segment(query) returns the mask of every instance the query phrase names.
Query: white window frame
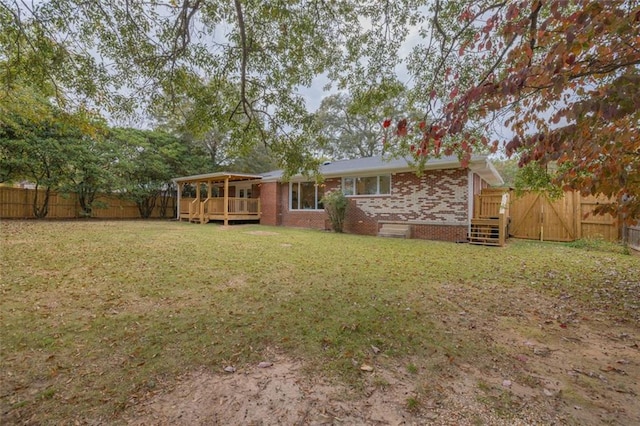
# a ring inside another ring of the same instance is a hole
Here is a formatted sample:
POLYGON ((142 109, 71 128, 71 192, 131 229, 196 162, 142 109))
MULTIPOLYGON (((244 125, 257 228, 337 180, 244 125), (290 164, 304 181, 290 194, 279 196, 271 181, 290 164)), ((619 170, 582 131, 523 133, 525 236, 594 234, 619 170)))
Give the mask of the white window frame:
POLYGON ((355 193, 357 187, 356 180, 360 178, 367 178, 376 177, 376 194, 345 194, 346 197, 379 197, 390 196, 392 191, 392 174, 382 174, 380 175, 367 175, 349 176, 345 176, 341 178, 341 187, 344 193, 345 183, 345 179, 351 179, 353 184, 352 186, 355 193), (389 177, 389 193, 380 193, 380 177, 389 177))
POLYGON ((314 182, 310 181, 299 181, 295 182, 289 182, 289 192, 288 196, 289 200, 289 210, 299 212, 315 212, 324 211, 324 208, 318 208, 318 204, 320 204, 320 200, 322 197, 318 198, 318 189, 320 185, 314 182), (306 209, 300 208, 300 203, 301 199, 300 195, 301 193, 300 186, 304 183, 313 183, 314 187, 314 195, 315 201, 313 209, 306 209), (293 207, 293 196, 292 198, 294 184, 297 186, 297 193, 298 195, 297 200, 297 204, 298 204, 296 208, 293 207))

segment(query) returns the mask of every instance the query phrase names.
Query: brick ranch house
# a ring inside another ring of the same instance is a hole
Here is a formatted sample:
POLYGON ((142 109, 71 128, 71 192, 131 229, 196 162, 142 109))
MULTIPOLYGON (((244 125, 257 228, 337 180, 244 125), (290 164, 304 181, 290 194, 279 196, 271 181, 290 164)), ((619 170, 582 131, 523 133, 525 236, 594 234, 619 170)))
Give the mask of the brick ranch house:
POLYGON ((486 156, 473 156, 467 168, 462 168, 456 156, 428 160, 423 174, 417 175, 405 159, 386 159, 379 156, 365 158, 327 162, 319 168, 324 180, 320 185, 296 175, 284 183, 282 170, 256 175, 216 173, 174 179, 178 187, 179 206, 178 218, 203 223, 213 220, 255 220, 266 225, 327 229, 331 226, 320 201, 325 192, 341 189, 349 200, 344 230, 351 234, 378 235, 383 226, 395 224, 405 225, 410 237, 433 240, 460 241, 467 239, 473 212, 473 199, 483 188, 502 183, 502 179, 486 156), (185 183, 198 189, 192 197, 182 197, 185 183), (223 205, 228 205, 228 212, 224 211, 223 205))

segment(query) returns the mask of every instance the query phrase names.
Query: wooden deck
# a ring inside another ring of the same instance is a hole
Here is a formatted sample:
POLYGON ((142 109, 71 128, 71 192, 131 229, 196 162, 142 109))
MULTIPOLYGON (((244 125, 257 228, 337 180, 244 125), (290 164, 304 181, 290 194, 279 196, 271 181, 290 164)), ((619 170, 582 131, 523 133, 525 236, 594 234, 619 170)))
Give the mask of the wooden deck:
POLYGON ((180 212, 179 219, 197 223, 207 223, 213 221, 233 221, 260 220, 261 213, 260 208, 260 200, 257 198, 239 198, 231 197, 227 198, 228 209, 225 212, 224 205, 225 198, 221 197, 216 197, 203 200, 193 199, 182 199, 180 203, 180 212))
POLYGON ((177 186, 179 204, 177 219, 181 221, 186 219, 190 222, 205 223, 212 221, 223 221, 226 226, 231 221, 260 220, 261 213, 259 195, 259 183, 263 176, 238 173, 220 172, 182 177, 173 179, 177 186), (183 186, 190 186, 190 193, 195 193, 195 198, 183 198, 183 186), (238 193, 235 192, 237 186, 241 186, 238 193), (251 199, 251 194, 258 197, 251 199))

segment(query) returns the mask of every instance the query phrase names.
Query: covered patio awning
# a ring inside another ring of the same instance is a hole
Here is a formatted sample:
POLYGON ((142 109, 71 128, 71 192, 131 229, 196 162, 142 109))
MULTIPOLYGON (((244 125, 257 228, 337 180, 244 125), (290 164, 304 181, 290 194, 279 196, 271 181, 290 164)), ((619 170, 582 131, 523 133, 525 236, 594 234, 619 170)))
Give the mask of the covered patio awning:
POLYGON ((230 182, 248 180, 259 180, 263 176, 259 175, 226 172, 216 172, 214 173, 204 174, 182 177, 173 179, 174 182, 183 184, 187 183, 192 184, 196 183, 223 182, 226 180, 230 182))
POLYGON ((178 189, 177 198, 178 209, 177 214, 177 220, 187 219, 192 222, 206 223, 211 220, 223 220, 226 226, 230 220, 259 220, 261 211, 258 198, 229 197, 229 182, 256 181, 263 179, 261 175, 225 172, 214 173, 180 177, 173 179, 178 189), (195 189, 195 199, 186 199, 186 203, 182 203, 182 186, 186 184, 193 185, 195 189), (223 197, 213 197, 212 187, 218 184, 222 184, 223 192, 223 197), (201 193, 201 185, 207 185, 206 199, 201 193))

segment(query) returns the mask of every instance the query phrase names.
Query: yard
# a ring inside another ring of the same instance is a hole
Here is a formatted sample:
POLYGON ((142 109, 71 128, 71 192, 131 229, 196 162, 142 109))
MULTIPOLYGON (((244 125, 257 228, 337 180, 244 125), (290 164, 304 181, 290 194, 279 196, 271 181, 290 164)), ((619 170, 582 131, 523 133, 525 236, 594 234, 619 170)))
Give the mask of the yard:
POLYGON ((164 221, 81 221, 69 222, 3 221, 1 226, 0 385, 0 423, 5 424, 294 424, 536 424, 639 424, 640 420, 640 256, 624 254, 620 247, 594 241, 562 245, 513 240, 504 248, 409 240, 385 239, 278 227, 197 225, 164 221))

